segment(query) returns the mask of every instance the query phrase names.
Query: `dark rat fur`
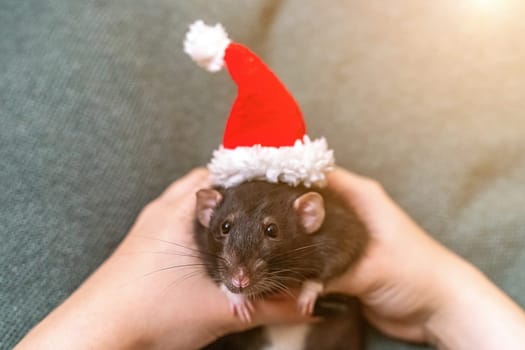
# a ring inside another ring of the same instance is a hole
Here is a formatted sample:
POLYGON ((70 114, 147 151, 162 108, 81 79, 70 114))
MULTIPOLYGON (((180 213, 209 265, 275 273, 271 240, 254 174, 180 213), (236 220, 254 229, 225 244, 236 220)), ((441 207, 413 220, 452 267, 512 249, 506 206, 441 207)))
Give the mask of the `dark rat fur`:
POLYGON ((332 193, 325 189, 309 189, 302 186, 292 187, 288 185, 254 181, 245 183, 228 189, 216 188, 221 195, 221 200, 212 211, 208 227, 204 226, 196 219, 196 240, 207 268, 209 275, 218 283, 224 283, 232 292, 250 295, 258 295, 277 292, 285 288, 299 287, 304 280, 316 280, 325 282, 343 273, 354 262, 359 258, 367 242, 366 230, 354 213, 350 210, 332 193), (294 207, 294 201, 299 197, 310 192, 318 192, 324 200, 325 217, 320 228, 312 233, 305 232, 300 215, 294 207), (238 270, 240 266, 249 280, 249 285, 243 289, 230 283, 233 276, 238 270), (229 231, 225 234, 222 226, 226 220, 230 223, 229 231), (265 232, 269 225, 276 225, 276 232, 265 232))
MULTIPOLYGON (((352 210, 348 208, 331 191, 263 182, 248 182, 232 188, 208 190, 198 193, 197 218, 195 222, 195 237, 208 273, 218 284, 226 286, 230 292, 237 293, 250 297, 274 293, 288 289, 301 287, 303 282, 312 280, 324 283, 346 271, 362 254, 368 241, 368 235, 363 225, 352 210), (320 221, 304 220, 315 218, 321 204, 323 210, 320 221), (302 207, 297 202, 314 205, 302 207), (317 193, 322 197, 320 202, 317 193)), ((331 317, 322 322, 310 325, 302 350, 319 349, 360 349, 362 345, 362 321, 355 301, 349 304, 351 310, 343 316, 331 317)), ((229 349, 272 349, 271 345, 282 346, 281 339, 274 339, 269 328, 260 327, 242 333, 229 335, 208 346, 206 350, 229 349)))

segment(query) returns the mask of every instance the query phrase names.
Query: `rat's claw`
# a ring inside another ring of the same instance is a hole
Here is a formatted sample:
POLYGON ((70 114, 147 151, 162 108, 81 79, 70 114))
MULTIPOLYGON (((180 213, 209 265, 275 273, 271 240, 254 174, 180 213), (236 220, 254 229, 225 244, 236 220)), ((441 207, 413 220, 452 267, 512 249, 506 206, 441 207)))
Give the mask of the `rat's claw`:
POLYGON ((315 299, 307 299, 309 300, 300 301, 299 303, 299 307, 301 314, 307 316, 312 314, 313 312, 313 308, 315 303, 315 299))
POLYGON ((252 302, 248 299, 246 299, 245 302, 247 307, 251 314, 251 312, 254 312, 254 307, 252 302))
POLYGON ((242 313, 243 311, 243 322, 247 322, 247 323, 251 322, 251 313, 246 304, 243 304, 242 313))
POLYGON ((233 313, 238 316, 241 321, 247 323, 251 322, 251 314, 250 310, 247 305, 247 303, 233 304, 232 302, 233 313))
POLYGON ((253 304, 245 295, 241 294, 232 293, 225 285, 221 285, 221 289, 226 295, 230 303, 230 309, 234 315, 236 315, 243 322, 247 323, 251 322, 251 314, 254 310, 253 304))
POLYGON ((312 315, 314 307, 317 297, 323 289, 323 285, 319 282, 308 280, 303 283, 303 285, 300 294, 298 298, 298 307, 302 315, 312 315))

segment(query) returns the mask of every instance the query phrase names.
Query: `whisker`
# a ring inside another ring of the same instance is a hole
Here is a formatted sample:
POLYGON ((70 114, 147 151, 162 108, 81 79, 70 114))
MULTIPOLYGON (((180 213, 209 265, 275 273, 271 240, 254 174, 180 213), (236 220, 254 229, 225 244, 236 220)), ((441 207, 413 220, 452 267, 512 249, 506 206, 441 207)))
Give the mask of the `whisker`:
POLYGON ((135 234, 130 236, 131 237, 141 238, 153 240, 173 245, 202 254, 210 255, 219 259, 223 259, 223 258, 217 255, 207 251, 199 250, 201 249, 186 246, 180 243, 175 242, 162 239, 154 237, 142 235, 135 234))
POLYGON ((266 279, 261 280, 258 285, 260 292, 269 292, 282 289, 284 285, 273 279, 269 278, 264 278, 266 279))
POLYGON ((158 254, 162 255, 162 254, 166 255, 181 256, 195 258, 201 258, 201 256, 199 255, 195 255, 187 253, 175 251, 134 251, 130 252, 125 252, 117 253, 116 256, 136 255, 141 254, 158 254))
POLYGON ((165 287, 162 293, 164 295, 166 294, 171 287, 177 283, 181 282, 193 277, 197 276, 203 272, 201 271, 193 271, 191 272, 186 274, 178 278, 165 287))
POLYGON ((174 265, 170 266, 161 268, 150 272, 143 275, 142 277, 146 277, 156 273, 172 269, 180 268, 197 267, 201 267, 206 266, 202 263, 188 263, 190 264, 174 265))
POLYGON ((261 280, 260 287, 261 291, 264 292, 282 292, 293 298, 294 296, 289 288, 284 284, 278 281, 270 279, 266 279, 262 281, 261 280))
POLYGON ((157 241, 173 245, 187 249, 199 252, 200 251, 196 248, 189 247, 184 245, 180 243, 175 242, 154 237, 142 235, 134 234, 130 236, 133 237, 148 239, 157 241))
POLYGON ((314 242, 314 243, 304 246, 296 248, 279 254, 274 255, 271 257, 272 261, 281 261, 289 259, 290 257, 295 258, 301 257, 305 257, 309 255, 313 252, 314 252, 314 249, 323 245, 323 242, 314 242))

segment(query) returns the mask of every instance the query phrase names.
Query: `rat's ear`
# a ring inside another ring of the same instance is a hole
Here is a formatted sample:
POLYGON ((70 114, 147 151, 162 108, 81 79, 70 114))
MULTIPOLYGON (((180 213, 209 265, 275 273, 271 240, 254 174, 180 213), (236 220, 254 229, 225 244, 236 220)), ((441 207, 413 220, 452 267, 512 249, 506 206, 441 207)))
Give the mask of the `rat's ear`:
POLYGON ((300 218, 303 227, 307 233, 313 233, 317 231, 321 226, 324 220, 325 216, 324 200, 320 194, 316 192, 309 192, 304 194, 299 197, 294 201, 293 206, 300 218))
POLYGON ((209 227, 210 222, 213 211, 222 200, 222 195, 218 191, 211 189, 200 189, 196 194, 197 199, 196 210, 196 214, 199 221, 204 227, 209 227))

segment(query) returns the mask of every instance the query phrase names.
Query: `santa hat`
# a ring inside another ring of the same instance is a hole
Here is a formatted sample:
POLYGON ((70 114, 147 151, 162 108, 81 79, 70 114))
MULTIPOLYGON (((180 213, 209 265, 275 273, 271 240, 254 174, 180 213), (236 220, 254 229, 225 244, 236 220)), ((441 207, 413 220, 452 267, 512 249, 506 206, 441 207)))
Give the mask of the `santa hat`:
POLYGON ((218 71, 226 64, 228 71, 238 87, 238 95, 234 102, 227 122, 222 145, 214 151, 212 160, 208 165, 214 184, 224 187, 232 187, 249 180, 263 180, 274 183, 281 182, 295 186, 301 184, 307 187, 325 185, 325 172, 332 169, 334 162, 333 151, 328 149, 325 138, 312 140, 308 137, 301 112, 295 100, 275 75, 256 55, 247 48, 230 40, 222 25, 208 26, 199 20, 191 25, 184 41, 184 50, 199 65, 212 72, 218 71))

